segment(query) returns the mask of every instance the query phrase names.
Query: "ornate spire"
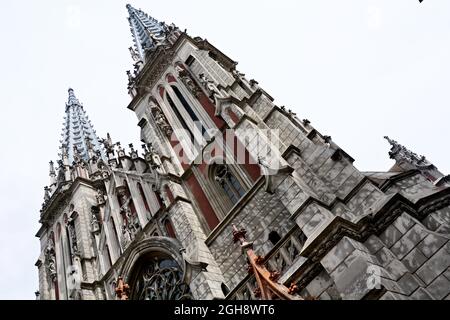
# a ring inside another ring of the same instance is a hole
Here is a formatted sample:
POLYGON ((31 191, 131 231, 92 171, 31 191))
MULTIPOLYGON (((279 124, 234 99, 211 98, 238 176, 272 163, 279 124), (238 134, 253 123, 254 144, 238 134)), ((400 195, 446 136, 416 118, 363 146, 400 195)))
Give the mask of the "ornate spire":
POLYGON ((129 21, 133 38, 135 49, 130 48, 130 52, 134 61, 138 61, 138 56, 141 61, 145 62, 145 57, 147 51, 156 49, 159 46, 170 42, 170 38, 173 31, 177 31, 179 29, 173 24, 169 26, 162 22, 158 22, 157 20, 145 13, 140 9, 136 9, 127 3, 126 7, 129 13, 129 21))
POLYGON ((385 139, 390 143, 392 147, 389 153, 390 157, 398 162, 404 161, 411 164, 415 166, 428 166, 432 164, 428 161, 425 156, 420 156, 405 147, 387 136, 386 135, 385 139))
POLYGON ((72 88, 68 88, 70 89, 68 90, 69 96, 67 106, 71 106, 76 105, 82 106, 79 101, 76 97, 72 88))
POLYGON ((439 179, 445 176, 431 162, 427 160, 425 156, 420 156, 408 149, 404 146, 400 144, 396 141, 386 136, 385 139, 389 142, 392 147, 389 153, 390 157, 396 161, 396 166, 404 170, 417 169, 421 171, 428 179, 434 182, 440 181, 439 179))
POLYGON ((89 161, 89 149, 92 148, 101 151, 102 155, 104 154, 103 150, 95 131, 82 105, 75 95, 74 90, 69 87, 68 94, 68 101, 66 104, 66 114, 64 118, 65 119, 62 136, 61 144, 61 154, 63 159, 65 154, 67 154, 69 165, 71 165, 75 159, 75 155, 79 160, 89 161), (77 150, 76 155, 75 154, 74 150, 77 150))

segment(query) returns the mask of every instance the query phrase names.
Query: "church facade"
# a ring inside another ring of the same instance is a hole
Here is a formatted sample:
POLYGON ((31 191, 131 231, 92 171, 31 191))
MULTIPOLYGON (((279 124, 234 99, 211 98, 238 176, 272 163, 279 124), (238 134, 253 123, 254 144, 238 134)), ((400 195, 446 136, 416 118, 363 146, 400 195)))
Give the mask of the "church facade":
POLYGON ((46 187, 40 218, 41 227, 36 236, 40 239, 41 249, 36 265, 39 275, 38 299, 139 300, 225 299, 229 300, 306 299, 450 299, 450 179, 427 160, 387 137, 394 166, 386 172, 361 172, 353 166, 354 159, 328 136, 322 134, 306 119, 301 120, 291 110, 274 104, 274 99, 261 87, 236 69, 237 63, 208 41, 198 37, 193 38, 175 26, 160 22, 127 4, 134 47, 129 48, 134 64, 134 71, 128 71, 129 110, 135 113, 141 130, 142 149, 132 145, 123 146, 109 135, 103 139, 99 138, 74 90, 69 90, 59 161, 50 163, 50 184, 46 187))

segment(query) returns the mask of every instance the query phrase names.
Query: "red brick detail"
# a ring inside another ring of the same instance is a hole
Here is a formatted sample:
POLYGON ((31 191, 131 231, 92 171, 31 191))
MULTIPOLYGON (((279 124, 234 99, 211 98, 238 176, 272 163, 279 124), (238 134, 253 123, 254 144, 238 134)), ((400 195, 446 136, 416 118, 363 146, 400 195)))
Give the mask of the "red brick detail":
POLYGON ((176 239, 176 236, 174 228, 171 222, 168 219, 164 221, 164 225, 168 235, 169 235, 169 237, 176 239))
POLYGON ((200 93, 198 99, 198 100, 214 123, 219 129, 223 129, 226 125, 225 121, 219 117, 216 116, 215 113, 216 108, 209 98, 203 93, 200 93))
POLYGON ((163 98, 164 96, 165 91, 164 86, 163 88, 162 86, 158 88, 160 96, 163 98))
POLYGON ((169 200, 169 201, 171 205, 174 201, 175 200, 173 194, 170 189, 168 185, 166 185, 164 189, 165 192, 169 200))
POLYGON ((189 164, 187 164, 184 160, 184 150, 181 145, 179 141, 171 139, 170 142, 171 145, 174 150, 182 150, 179 152, 175 152, 179 161, 180 161, 181 165, 184 170, 186 170, 189 168, 189 164))
POLYGON ((239 123, 240 120, 238 116, 229 108, 228 110, 227 108, 227 112, 230 117, 235 124, 239 123))
POLYGON ((195 176, 191 175, 186 181, 206 221, 210 229, 213 230, 220 222, 215 213, 207 198, 202 189, 195 176))
POLYGON ((177 82, 176 78, 172 75, 171 74, 167 76, 167 82, 171 83, 176 82, 177 82))

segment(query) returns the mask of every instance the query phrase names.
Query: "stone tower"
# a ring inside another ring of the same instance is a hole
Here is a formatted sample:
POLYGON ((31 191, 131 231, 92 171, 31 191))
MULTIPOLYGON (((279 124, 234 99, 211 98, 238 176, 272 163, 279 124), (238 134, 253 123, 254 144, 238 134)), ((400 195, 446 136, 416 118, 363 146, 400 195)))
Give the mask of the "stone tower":
POLYGON ((128 153, 110 138, 99 140, 87 129, 90 143, 74 148, 72 159, 65 147, 76 141, 71 130, 65 135, 62 156, 57 174, 51 165, 52 186, 46 189, 46 198, 41 216, 42 227, 39 232, 42 251, 38 261, 41 298, 120 299, 305 299, 448 299, 450 291, 450 180, 427 160, 388 138, 395 165, 387 172, 361 172, 353 166, 354 159, 328 136, 321 133, 306 119, 301 120, 288 108, 274 104, 273 98, 253 80, 237 70, 237 63, 207 41, 198 37, 193 38, 175 26, 161 22, 127 4, 134 47, 128 48, 134 61, 134 70, 128 72, 128 91, 132 100, 127 108, 136 114, 143 144, 143 154, 139 155, 131 144, 128 153), (63 270, 70 264, 69 272, 63 270))

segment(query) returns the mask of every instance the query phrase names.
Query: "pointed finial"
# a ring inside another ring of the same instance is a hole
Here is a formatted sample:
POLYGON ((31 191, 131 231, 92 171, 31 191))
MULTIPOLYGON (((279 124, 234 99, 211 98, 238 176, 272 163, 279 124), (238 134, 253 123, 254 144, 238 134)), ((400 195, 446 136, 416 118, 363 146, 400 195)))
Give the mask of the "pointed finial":
POLYGON ((56 175, 55 169, 54 167, 54 163, 55 162, 51 161, 49 163, 49 172, 50 176, 55 175, 56 175))
POLYGON ((68 96, 69 94, 68 100, 68 104, 69 106, 74 105, 80 105, 80 103, 79 101, 76 97, 72 88, 69 88, 68 91, 68 96))

